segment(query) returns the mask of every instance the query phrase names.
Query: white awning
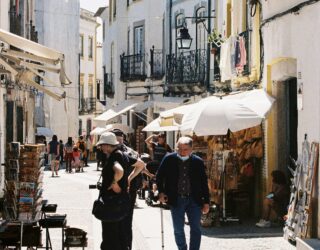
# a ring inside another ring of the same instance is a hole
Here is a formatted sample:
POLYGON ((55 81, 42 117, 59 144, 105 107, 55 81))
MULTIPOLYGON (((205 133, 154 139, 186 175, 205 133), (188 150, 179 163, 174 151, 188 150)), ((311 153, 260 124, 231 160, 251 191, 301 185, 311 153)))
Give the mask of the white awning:
POLYGON ((13 80, 18 80, 34 87, 59 100, 65 97, 64 89, 60 87, 63 85, 70 84, 71 82, 66 75, 64 65, 64 54, 57 51, 19 36, 11 33, 4 30, 0 29, 0 41, 11 46, 0 45, 0 64, 12 74, 13 80), (40 87, 35 86, 33 79, 36 75, 42 78, 46 81, 59 87, 62 93, 58 94, 40 87), (59 84, 49 79, 45 76, 39 73, 39 70, 53 72, 59 74, 59 84), (11 47, 17 48, 15 50, 11 47), (28 76, 26 80, 26 75, 28 76))
POLYGON ((138 105, 138 103, 133 100, 125 100, 125 101, 121 103, 113 108, 108 109, 107 111, 100 115, 94 118, 95 121, 104 121, 106 122, 128 111, 132 109, 138 105))
POLYGON ((166 126, 162 126, 161 121, 161 117, 158 117, 150 123, 145 127, 141 130, 147 132, 161 132, 168 131, 166 132, 173 131, 177 131, 179 130, 179 126, 178 125, 166 126))

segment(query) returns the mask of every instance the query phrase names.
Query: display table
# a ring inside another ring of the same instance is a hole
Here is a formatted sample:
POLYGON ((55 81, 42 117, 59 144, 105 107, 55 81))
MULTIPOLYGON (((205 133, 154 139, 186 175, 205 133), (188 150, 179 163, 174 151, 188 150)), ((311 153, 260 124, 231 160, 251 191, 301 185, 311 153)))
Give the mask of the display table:
POLYGON ((0 230, 0 246, 5 247, 15 247, 19 248, 24 247, 35 247, 37 248, 42 247, 41 232, 40 228, 36 222, 27 222, 15 221, 11 221, 1 225, 0 230))
POLYGON ((48 215, 44 212, 43 215, 44 215, 42 219, 39 220, 39 224, 41 227, 46 229, 46 249, 52 249, 52 245, 50 237, 49 228, 61 228, 62 239, 61 242, 62 250, 64 247, 64 227, 65 229, 67 222, 67 218, 66 220, 67 214, 61 215, 56 214, 48 215))

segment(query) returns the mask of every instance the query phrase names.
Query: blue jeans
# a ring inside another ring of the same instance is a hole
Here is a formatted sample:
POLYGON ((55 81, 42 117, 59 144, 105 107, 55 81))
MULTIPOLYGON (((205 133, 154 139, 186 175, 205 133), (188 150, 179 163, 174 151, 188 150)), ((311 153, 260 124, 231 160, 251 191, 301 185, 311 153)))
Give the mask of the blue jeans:
POLYGON ((200 222, 201 218, 201 207, 196 203, 194 201, 191 197, 178 197, 176 205, 170 207, 171 211, 172 218, 174 230, 175 240, 179 250, 187 250, 187 246, 184 229, 185 219, 185 215, 186 213, 189 221, 190 229, 190 239, 189 250, 200 250, 201 236, 200 222))

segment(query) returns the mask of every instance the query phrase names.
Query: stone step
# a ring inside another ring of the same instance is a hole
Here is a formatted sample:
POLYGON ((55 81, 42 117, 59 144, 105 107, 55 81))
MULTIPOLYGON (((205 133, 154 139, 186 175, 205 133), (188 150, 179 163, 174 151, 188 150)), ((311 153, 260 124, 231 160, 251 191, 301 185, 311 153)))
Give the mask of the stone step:
POLYGON ((318 239, 302 239, 297 237, 296 240, 296 249, 299 250, 319 250, 320 248, 320 240, 318 239))

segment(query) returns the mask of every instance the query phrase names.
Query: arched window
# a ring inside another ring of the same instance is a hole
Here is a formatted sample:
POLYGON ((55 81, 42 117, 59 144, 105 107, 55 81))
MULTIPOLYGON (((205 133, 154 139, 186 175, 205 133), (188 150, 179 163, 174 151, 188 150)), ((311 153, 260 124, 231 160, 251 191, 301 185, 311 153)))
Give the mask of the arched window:
POLYGON ((86 124, 86 134, 89 135, 90 135, 90 133, 92 129, 92 123, 91 119, 87 119, 86 124))
POLYGON ((82 135, 82 121, 83 120, 79 119, 79 131, 78 132, 79 136, 82 135))
POLYGON ((205 27, 208 27, 208 22, 207 18, 202 18, 200 17, 205 17, 207 16, 207 12, 205 7, 199 7, 196 11, 196 21, 197 29, 196 40, 197 38, 196 45, 197 49, 204 50, 208 49, 207 48, 207 32, 205 27))

